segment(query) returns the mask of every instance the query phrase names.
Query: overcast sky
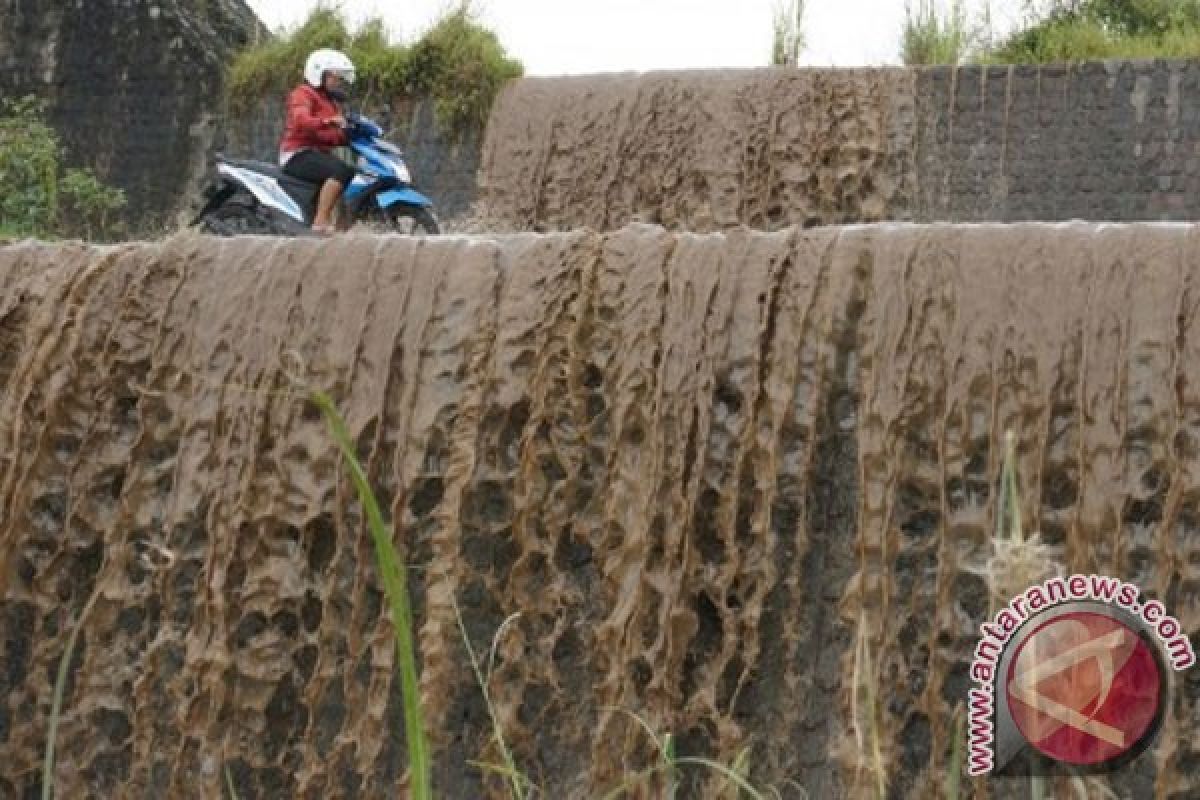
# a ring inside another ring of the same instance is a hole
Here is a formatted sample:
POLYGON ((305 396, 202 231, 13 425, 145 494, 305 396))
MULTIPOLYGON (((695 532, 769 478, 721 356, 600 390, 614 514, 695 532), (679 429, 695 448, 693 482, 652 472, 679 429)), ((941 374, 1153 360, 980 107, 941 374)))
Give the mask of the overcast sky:
MULTIPOLYGON (((502 0, 476 0, 483 21, 497 33, 504 46, 524 63, 527 74, 542 75, 681 68, 763 66, 770 53, 772 12, 777 0, 502 0)), ((808 43, 802 63, 823 66, 885 65, 898 63, 899 38, 905 14, 905 0, 806 0, 805 25, 808 43)), ((341 0, 340 5, 353 23, 374 15, 383 17, 394 37, 409 41, 429 26, 452 2, 448 0, 341 0)), ((316 0, 247 0, 250 5, 271 29, 299 24, 316 4, 316 0)), ((991 0, 995 28, 1004 30, 1016 16, 1024 0, 991 0)), ((966 0, 977 9, 987 0, 966 0)))

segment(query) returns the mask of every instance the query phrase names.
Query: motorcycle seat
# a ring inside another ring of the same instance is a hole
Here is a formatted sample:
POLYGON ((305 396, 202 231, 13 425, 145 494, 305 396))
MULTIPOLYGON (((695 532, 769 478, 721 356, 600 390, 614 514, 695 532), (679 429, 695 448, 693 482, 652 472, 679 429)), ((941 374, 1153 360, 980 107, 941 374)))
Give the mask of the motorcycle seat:
POLYGON ((233 159, 223 157, 221 161, 232 166, 246 169, 266 175, 282 183, 307 186, 315 184, 285 173, 282 168, 273 163, 254 160, 233 159))
POLYGON ((269 177, 276 181, 304 207, 311 205, 318 189, 318 185, 287 174, 277 165, 267 162, 254 160, 234 159, 221 156, 220 161, 234 167, 246 169, 269 177))
POLYGON ((246 169, 259 173, 264 174, 276 180, 280 180, 286 177, 292 180, 291 176, 286 176, 278 165, 263 161, 236 159, 224 157, 221 160, 228 165, 239 168, 246 169))

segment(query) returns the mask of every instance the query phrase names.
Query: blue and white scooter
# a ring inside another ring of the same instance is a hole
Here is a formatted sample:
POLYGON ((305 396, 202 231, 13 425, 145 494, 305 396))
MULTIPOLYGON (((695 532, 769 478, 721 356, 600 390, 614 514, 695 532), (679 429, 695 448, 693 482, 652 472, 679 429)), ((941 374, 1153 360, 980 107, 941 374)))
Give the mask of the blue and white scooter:
MULTIPOLYGON (((288 176, 276 165, 265 162, 233 159, 217 155, 217 181, 208 189, 208 201, 193 222, 208 232, 220 235, 259 234, 294 236, 310 234, 320 186, 288 176)), ((400 150, 394 145, 382 139, 383 131, 375 122, 361 115, 347 114, 349 149, 355 154, 357 174, 342 196, 343 211, 355 223, 364 223, 406 233, 432 235, 440 233, 432 201, 412 187, 410 173, 400 150)))

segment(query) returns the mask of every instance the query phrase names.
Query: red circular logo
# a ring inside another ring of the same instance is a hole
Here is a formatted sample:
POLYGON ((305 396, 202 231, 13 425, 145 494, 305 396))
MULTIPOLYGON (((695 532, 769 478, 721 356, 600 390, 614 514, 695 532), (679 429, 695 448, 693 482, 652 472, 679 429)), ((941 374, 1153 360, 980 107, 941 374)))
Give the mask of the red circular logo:
POLYGON ((1058 616, 1035 629, 1023 640, 1009 666, 1005 689, 1012 719, 1026 740, 1037 750, 1055 760, 1076 765, 1095 765, 1123 756, 1155 731, 1150 730, 1158 715, 1164 693, 1160 669, 1150 645, 1138 633, 1120 621, 1099 613, 1076 611, 1058 616))

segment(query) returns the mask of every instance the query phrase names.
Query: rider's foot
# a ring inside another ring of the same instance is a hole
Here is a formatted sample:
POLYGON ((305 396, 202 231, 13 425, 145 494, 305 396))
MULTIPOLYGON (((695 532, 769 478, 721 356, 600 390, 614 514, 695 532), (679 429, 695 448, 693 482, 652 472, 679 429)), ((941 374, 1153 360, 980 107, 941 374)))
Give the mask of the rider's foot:
POLYGON ((312 228, 313 232, 318 235, 327 237, 332 235, 336 232, 336 228, 330 224, 323 225, 313 225, 312 228))

